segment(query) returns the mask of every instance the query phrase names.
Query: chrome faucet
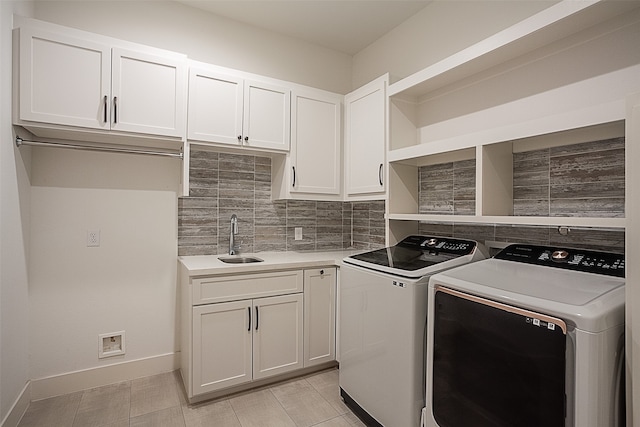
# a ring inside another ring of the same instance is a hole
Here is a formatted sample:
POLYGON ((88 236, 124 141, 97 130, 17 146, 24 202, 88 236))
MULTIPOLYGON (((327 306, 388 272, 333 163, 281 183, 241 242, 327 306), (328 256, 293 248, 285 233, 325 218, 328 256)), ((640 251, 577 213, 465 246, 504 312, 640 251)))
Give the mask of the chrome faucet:
POLYGON ((231 223, 230 232, 229 251, 229 255, 236 255, 235 246, 235 237, 238 233, 238 222, 237 216, 236 214, 232 214, 230 221, 231 223))

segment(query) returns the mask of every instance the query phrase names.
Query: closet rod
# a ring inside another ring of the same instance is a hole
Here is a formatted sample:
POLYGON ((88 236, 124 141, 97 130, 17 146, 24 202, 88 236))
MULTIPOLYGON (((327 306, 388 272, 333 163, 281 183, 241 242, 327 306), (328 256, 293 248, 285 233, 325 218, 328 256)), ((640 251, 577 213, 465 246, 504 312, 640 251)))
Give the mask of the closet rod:
POLYGON ((102 152, 109 152, 148 155, 153 155, 178 158, 182 160, 183 158, 183 152, 176 153, 157 151, 151 151, 129 148, 123 148, 99 146, 90 146, 53 142, 43 142, 26 140, 16 135, 16 146, 19 147, 22 145, 62 148, 102 152))

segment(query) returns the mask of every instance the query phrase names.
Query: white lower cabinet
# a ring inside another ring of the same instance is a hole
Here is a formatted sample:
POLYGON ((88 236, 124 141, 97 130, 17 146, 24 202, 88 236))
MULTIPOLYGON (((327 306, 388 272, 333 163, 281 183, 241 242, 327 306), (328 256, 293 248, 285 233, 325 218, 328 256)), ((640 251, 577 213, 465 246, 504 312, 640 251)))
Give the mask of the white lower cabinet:
POLYGON ((252 335, 250 323, 248 319, 252 306, 252 300, 204 305, 193 307, 193 375, 193 395, 212 391, 246 382, 252 380, 252 335))
POLYGON ((335 360, 336 268, 330 267, 304 270, 288 270, 249 274, 191 277, 183 271, 182 280, 182 373, 189 399, 198 398, 203 395, 309 367, 330 363, 335 360))
POLYGON ((337 288, 336 275, 336 268, 305 269, 304 276, 304 363, 305 367, 332 361, 336 359, 336 292, 337 288))
POLYGON ((303 367, 302 352, 303 326, 303 298, 301 293, 295 294, 197 306, 193 308, 193 362, 194 394, 204 393, 283 373, 303 367))

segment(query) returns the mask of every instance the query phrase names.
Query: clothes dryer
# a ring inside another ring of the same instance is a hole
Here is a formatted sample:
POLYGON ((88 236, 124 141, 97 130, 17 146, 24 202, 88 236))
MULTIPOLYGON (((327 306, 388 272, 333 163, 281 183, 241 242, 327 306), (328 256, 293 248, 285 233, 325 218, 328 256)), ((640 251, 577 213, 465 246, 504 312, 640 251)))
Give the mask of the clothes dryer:
POLYGON ((443 272, 430 277, 427 350, 426 406, 422 413, 427 427, 541 427, 595 427, 624 425, 623 357, 624 353, 624 255, 611 253, 529 245, 510 245, 493 258, 443 272))

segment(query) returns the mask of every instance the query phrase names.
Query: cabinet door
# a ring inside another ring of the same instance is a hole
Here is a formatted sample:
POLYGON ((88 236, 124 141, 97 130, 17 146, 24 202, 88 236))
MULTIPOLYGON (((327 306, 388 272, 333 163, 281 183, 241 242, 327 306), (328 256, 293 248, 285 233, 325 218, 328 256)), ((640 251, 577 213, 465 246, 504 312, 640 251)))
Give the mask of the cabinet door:
POLYGON ((244 84, 241 78, 224 75, 201 69, 191 68, 189 78, 188 123, 188 138, 194 140, 237 145, 241 144, 242 132, 243 102, 244 84))
POLYGON ((193 371, 192 391, 193 395, 208 392, 251 381, 252 377, 252 337, 251 318, 252 309, 251 300, 234 302, 211 304, 193 307, 193 371))
POLYGON ((336 296, 336 268, 323 268, 321 269, 305 270, 304 285, 304 363, 305 367, 335 360, 336 296))
POLYGON ((320 93, 302 93, 294 90, 293 95, 291 147, 292 167, 291 191, 321 194, 340 194, 341 144, 341 102, 338 98, 320 93))
POLYGON ((253 345, 254 350, 253 371, 254 379, 259 379, 303 368, 303 298, 302 293, 263 298, 254 300, 253 345))
POLYGON ((110 92, 111 59, 109 46, 30 28, 19 28, 19 74, 19 116, 20 120, 97 129, 109 129, 109 114, 108 101, 110 92))
POLYGON ((178 59, 167 58, 149 54, 114 48, 112 54, 112 120, 111 129, 132 132, 174 137, 182 137, 185 131, 186 99, 186 78, 184 62, 178 59))
POLYGON ((280 86, 259 82, 245 81, 244 98, 243 141, 244 145, 251 147, 264 148, 284 151, 288 151, 290 146, 290 117, 291 103, 290 90, 280 86))
POLYGON ((386 75, 345 96, 346 119, 345 124, 346 169, 346 186, 348 195, 384 192, 385 186, 384 169, 386 130, 386 75))

